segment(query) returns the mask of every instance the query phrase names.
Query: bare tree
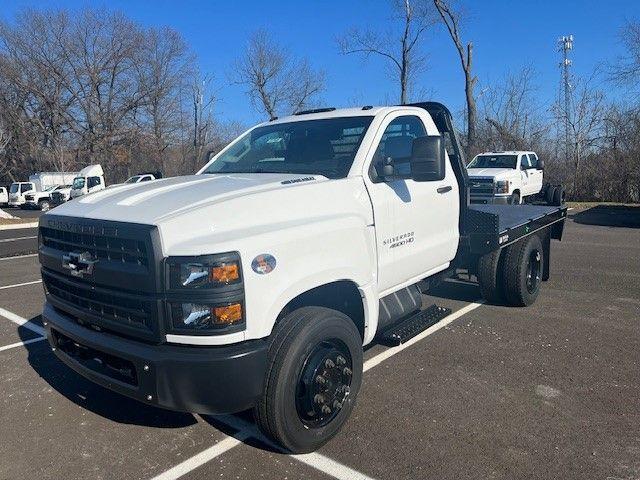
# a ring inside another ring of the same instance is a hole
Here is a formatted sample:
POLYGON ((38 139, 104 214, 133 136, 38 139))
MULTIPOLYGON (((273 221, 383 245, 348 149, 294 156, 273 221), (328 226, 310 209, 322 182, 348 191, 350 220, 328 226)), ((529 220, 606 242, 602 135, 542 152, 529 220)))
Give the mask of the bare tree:
POLYGON ((548 133, 549 127, 541 116, 542 105, 538 103, 536 93, 538 88, 532 83, 536 75, 535 70, 529 66, 523 68, 515 74, 508 75, 502 82, 488 86, 482 90, 481 103, 481 110, 482 118, 477 127, 480 133, 476 146, 483 149, 496 150, 528 150, 545 143, 540 140, 548 133))
POLYGON ((254 107, 264 112, 271 119, 276 118, 280 112, 292 113, 308 106, 324 88, 324 72, 313 70, 306 59, 296 59, 284 48, 276 43, 265 30, 259 30, 251 36, 245 54, 235 62, 232 81, 237 84, 244 85, 247 89, 247 93, 254 107))
POLYGON ((623 45, 626 50, 626 54, 616 59, 615 63, 609 67, 611 79, 620 84, 626 85, 635 84, 640 77, 640 21, 628 21, 622 29, 620 35, 623 45))
POLYGON ((465 92, 467 112, 467 152, 469 157, 474 151, 474 147, 476 142, 477 112, 476 102, 474 94, 474 87, 477 81, 477 77, 473 73, 473 45, 470 41, 465 45, 461 38, 460 25, 461 13, 452 9, 451 5, 443 0, 434 0, 434 4, 439 13, 441 18, 447 29, 458 53, 463 71, 465 76, 465 92))
POLYGON ((342 54, 362 54, 366 58, 372 55, 380 57, 385 60, 391 67, 392 76, 397 79, 400 89, 400 103, 405 104, 409 102, 411 88, 417 74, 425 69, 425 58, 418 53, 419 42, 424 33, 434 22, 434 15, 427 2, 419 0, 395 0, 393 4, 394 12, 394 20, 398 25, 398 32, 391 32, 381 33, 368 30, 353 29, 338 39, 338 45, 342 54), (393 48, 399 38, 400 50, 393 48))

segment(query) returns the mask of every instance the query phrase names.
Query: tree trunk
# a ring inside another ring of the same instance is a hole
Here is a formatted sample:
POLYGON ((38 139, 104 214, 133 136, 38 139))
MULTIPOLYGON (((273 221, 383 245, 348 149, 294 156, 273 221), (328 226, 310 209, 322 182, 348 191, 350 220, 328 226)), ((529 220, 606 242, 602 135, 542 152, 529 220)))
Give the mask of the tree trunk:
POLYGON ((469 158, 475 153, 474 149, 476 142, 477 110, 474 94, 474 88, 476 80, 473 76, 472 69, 473 44, 470 42, 467 46, 467 59, 465 69, 465 90, 467 109, 467 155, 469 158))

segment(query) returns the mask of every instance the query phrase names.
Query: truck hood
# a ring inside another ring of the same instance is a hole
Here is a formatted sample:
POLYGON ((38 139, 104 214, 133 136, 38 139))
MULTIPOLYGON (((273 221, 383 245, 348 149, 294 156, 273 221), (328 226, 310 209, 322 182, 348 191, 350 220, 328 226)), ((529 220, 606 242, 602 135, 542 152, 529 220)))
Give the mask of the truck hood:
POLYGON ((156 225, 159 231, 164 255, 191 255, 195 252, 234 251, 251 248, 247 244, 268 246, 289 238, 285 233, 307 228, 311 236, 326 235, 327 231, 350 227, 361 233, 364 226, 373 224, 372 207, 362 178, 358 177, 330 180, 320 175, 280 174, 205 174, 157 180, 108 189, 73 200, 53 209, 50 214, 144 224, 156 225))
POLYGON ((469 178, 478 177, 483 177, 485 178, 490 177, 496 179, 505 179, 513 177, 518 172, 514 169, 504 168, 471 168, 467 170, 469 178))
POLYGON ((157 225, 188 210, 193 210, 216 204, 238 197, 276 189, 285 189, 300 183, 300 178, 310 182, 327 181, 326 177, 294 174, 222 174, 212 175, 206 174, 170 178, 149 182, 143 182, 136 184, 120 185, 78 198, 57 208, 54 214, 70 216, 157 225))

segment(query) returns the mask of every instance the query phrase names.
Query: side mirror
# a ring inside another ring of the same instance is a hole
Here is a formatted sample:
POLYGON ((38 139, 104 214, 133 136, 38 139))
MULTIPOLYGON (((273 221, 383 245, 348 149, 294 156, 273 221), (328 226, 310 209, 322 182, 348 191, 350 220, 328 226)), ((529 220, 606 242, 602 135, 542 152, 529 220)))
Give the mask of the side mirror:
POLYGON ((410 161, 411 171, 411 177, 415 182, 435 181, 444 179, 445 173, 445 153, 444 138, 441 136, 424 136, 413 139, 411 160, 410 161))
POLYGON ((538 159, 537 168, 539 170, 544 170, 545 166, 544 160, 540 158, 538 159))

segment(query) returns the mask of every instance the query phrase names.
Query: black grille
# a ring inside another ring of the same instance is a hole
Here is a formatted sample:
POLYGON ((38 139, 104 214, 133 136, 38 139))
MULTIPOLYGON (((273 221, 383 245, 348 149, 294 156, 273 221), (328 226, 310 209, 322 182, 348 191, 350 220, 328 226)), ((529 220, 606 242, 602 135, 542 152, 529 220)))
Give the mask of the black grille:
POLYGON ((134 295, 116 291, 96 288, 74 280, 63 279, 43 271, 43 280, 48 294, 63 303, 63 310, 65 305, 69 305, 92 317, 98 317, 115 326, 125 326, 130 328, 146 330, 150 331, 152 329, 155 306, 155 301, 146 301, 134 295))
POLYGON ((41 227, 42 242, 47 247, 67 252, 82 252, 87 251, 98 259, 121 262, 121 263, 148 266, 149 256, 145 242, 137 240, 110 236, 104 232, 86 231, 76 231, 60 230, 48 227, 41 227))
POLYGON ((470 190, 471 194, 488 195, 494 195, 494 184, 493 179, 487 178, 489 179, 475 178, 469 178, 470 190))

